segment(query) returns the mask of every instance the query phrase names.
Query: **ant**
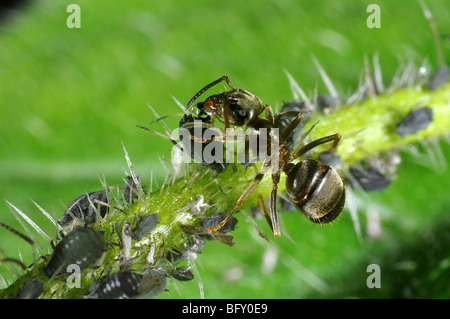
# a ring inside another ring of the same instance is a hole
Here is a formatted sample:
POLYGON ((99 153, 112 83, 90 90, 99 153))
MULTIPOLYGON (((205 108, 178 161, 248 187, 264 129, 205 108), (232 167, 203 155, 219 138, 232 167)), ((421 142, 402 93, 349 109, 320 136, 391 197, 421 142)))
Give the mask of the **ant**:
POLYGON ((258 97, 247 91, 231 87, 228 76, 224 76, 212 82, 200 90, 187 104, 186 110, 190 109, 196 99, 208 89, 222 81, 226 81, 231 90, 229 91, 210 96, 204 102, 196 104, 201 114, 205 113, 213 119, 217 118, 224 123, 227 129, 231 125, 245 128, 249 127, 260 138, 265 138, 268 146, 265 151, 272 154, 276 153, 279 159, 277 168, 272 161, 272 157, 267 157, 263 162, 261 172, 257 174, 252 183, 244 192, 237 202, 235 207, 219 225, 207 229, 211 233, 217 232, 223 227, 244 203, 261 181, 266 173, 273 167, 272 178, 273 187, 270 196, 270 216, 266 216, 273 232, 276 237, 281 236, 276 204, 278 184, 283 171, 287 176, 286 185, 287 192, 290 198, 296 205, 311 221, 322 224, 332 222, 341 212, 345 202, 345 189, 342 179, 333 168, 318 161, 310 159, 303 160, 295 164, 291 162, 312 149, 322 144, 333 141, 334 150, 342 137, 338 133, 315 140, 305 145, 295 152, 291 152, 285 143, 304 117, 301 112, 288 112, 284 114, 295 118, 278 137, 275 121, 281 114, 274 118, 270 105, 264 105, 258 97), (268 135, 260 134, 262 128, 268 129, 268 135), (266 109, 265 119, 258 117, 266 109), (279 142, 273 149, 273 142, 279 142))

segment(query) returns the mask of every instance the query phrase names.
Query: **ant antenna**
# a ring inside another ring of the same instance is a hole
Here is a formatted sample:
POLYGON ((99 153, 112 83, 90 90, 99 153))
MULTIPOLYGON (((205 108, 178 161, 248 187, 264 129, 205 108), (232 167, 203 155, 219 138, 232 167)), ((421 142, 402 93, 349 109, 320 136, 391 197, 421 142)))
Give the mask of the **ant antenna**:
POLYGON ((203 88, 192 97, 189 101, 186 107, 186 110, 188 110, 199 97, 206 91, 213 86, 223 81, 227 81, 226 82, 229 87, 231 91, 233 88, 230 83, 228 76, 222 76, 222 77, 210 83, 203 88))

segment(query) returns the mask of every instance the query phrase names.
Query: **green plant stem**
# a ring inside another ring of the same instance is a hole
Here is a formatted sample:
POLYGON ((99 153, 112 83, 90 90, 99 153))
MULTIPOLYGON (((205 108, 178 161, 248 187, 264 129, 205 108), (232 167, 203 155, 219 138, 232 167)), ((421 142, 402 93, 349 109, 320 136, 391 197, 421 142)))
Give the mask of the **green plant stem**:
MULTIPOLYGON (((428 91, 412 87, 400 89, 390 94, 382 94, 355 104, 344 106, 326 116, 317 112, 310 121, 309 126, 318 121, 318 125, 311 131, 311 140, 338 132, 343 136, 337 151, 343 162, 345 170, 350 165, 385 151, 430 138, 439 138, 449 134, 450 82, 435 91, 428 91), (402 139, 396 132, 396 126, 407 113, 421 106, 427 106, 433 109, 433 121, 427 128, 402 139)), ((171 183, 166 182, 162 188, 148 195, 142 194, 135 203, 119 209, 111 209, 107 217, 97 223, 94 227, 105 232, 105 240, 114 243, 120 243, 114 228, 115 223, 120 226, 125 222, 133 223, 134 219, 149 212, 158 214, 159 223, 150 235, 138 242, 134 241, 130 256, 135 257, 132 270, 138 270, 157 265, 167 268, 174 267, 173 262, 166 261, 168 252, 185 250, 192 236, 184 230, 183 225, 200 226, 201 220, 215 212, 232 211, 238 199, 254 178, 256 172, 252 167, 245 169, 238 164, 235 171, 230 166, 225 173, 219 174, 218 182, 224 192, 221 192, 208 171, 201 173, 189 187, 191 173, 200 166, 196 164, 190 167, 186 176, 171 183), (195 204, 202 204, 202 199, 205 205, 194 208, 195 204), (155 249, 150 257, 151 247, 155 249), (153 260, 153 264, 149 264, 148 260, 153 260)), ((44 282, 45 291, 41 298, 80 298, 87 290, 80 288, 68 288, 65 277, 57 278, 50 282, 42 270, 51 255, 47 255, 38 260, 25 274, 9 287, 0 292, 0 298, 11 298, 25 282, 32 279, 44 282)), ((256 205, 258 193, 267 199, 271 189, 271 176, 267 173, 261 183, 244 204, 243 208, 256 205)), ((118 261, 118 246, 108 245, 108 250, 102 264, 95 271, 96 277, 106 274, 108 269, 118 261)), ((92 283, 92 270, 85 270, 82 275, 81 284, 87 289, 92 283)), ((331 146, 323 145, 311 152, 313 157, 331 146)), ((279 192, 285 189, 284 174, 279 184, 279 192)), ((254 165, 258 170, 261 165, 254 165)))

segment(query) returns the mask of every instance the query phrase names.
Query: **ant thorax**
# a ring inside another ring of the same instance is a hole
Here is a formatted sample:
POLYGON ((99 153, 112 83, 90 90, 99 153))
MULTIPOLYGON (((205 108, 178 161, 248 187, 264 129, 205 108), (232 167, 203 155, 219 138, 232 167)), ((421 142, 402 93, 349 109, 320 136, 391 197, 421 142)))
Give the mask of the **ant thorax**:
POLYGON ((232 90, 218 94, 213 95, 209 97, 202 103, 197 103, 197 108, 205 110, 207 114, 225 124, 226 127, 233 126, 241 127, 245 128, 252 124, 264 110, 264 106, 260 98, 253 94, 245 90, 237 88, 232 89, 232 90))

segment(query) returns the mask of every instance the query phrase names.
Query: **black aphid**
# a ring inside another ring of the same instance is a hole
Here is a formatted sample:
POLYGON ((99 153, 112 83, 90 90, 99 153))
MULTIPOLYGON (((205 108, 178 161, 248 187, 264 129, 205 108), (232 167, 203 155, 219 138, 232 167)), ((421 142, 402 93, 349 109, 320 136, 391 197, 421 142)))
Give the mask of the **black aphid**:
POLYGON ((188 153, 194 160, 209 168, 217 174, 225 171, 228 164, 224 159, 225 149, 224 151, 225 145, 221 141, 213 140, 214 137, 218 137, 222 135, 222 132, 212 126, 212 120, 210 116, 202 117, 195 117, 190 114, 185 114, 179 123, 180 142, 184 151, 188 153), (221 150, 222 154, 216 154, 216 150, 221 150), (203 139, 211 140, 207 142, 202 142, 203 139), (204 137, 206 131, 210 135, 204 137), (212 158, 206 158, 210 156, 212 158))
MULTIPOLYGON (((201 223, 202 227, 206 229, 217 226, 218 225, 224 220, 229 213, 230 212, 226 211, 221 213, 213 215, 210 217, 204 218, 201 223)), ((227 233, 233 231, 238 221, 235 217, 231 217, 227 222, 219 231, 223 233, 227 233)))
POLYGON ((184 247, 176 248, 169 250, 166 256, 167 260, 173 263, 177 261, 191 260, 195 260, 198 254, 200 254, 205 245, 204 239, 200 237, 197 233, 206 234, 207 230, 203 228, 190 225, 181 225, 182 229, 189 235, 188 240, 184 243, 184 247))
POLYGON ((104 233, 93 228, 79 226, 75 228, 59 242, 55 248, 50 260, 44 268, 45 274, 50 278, 55 275, 66 274, 67 272, 67 267, 72 264, 75 264, 79 266, 81 271, 88 268, 94 267, 103 256, 106 246, 104 239, 104 233))
POLYGON ((85 298, 90 299, 130 299, 138 295, 141 282, 143 276, 139 274, 126 270, 122 270, 111 274, 109 274, 97 281, 92 284, 89 295, 85 296, 85 298))
POLYGON ((316 98, 315 104, 319 110, 326 114, 330 113, 330 112, 338 107, 340 102, 339 99, 331 95, 327 94, 318 94, 316 98))
POLYGON ((189 269, 180 267, 179 268, 175 268, 171 270, 168 272, 170 276, 179 281, 189 281, 194 279, 194 275, 193 274, 189 269))
POLYGON ((319 160, 326 165, 333 167, 335 169, 340 169, 342 166, 342 162, 340 158, 336 153, 328 151, 324 151, 319 154, 319 160))
POLYGON ((97 216, 97 212, 102 218, 108 213, 109 207, 99 202, 108 203, 108 195, 106 190, 102 190, 104 191, 90 192, 86 193, 79 196, 72 201, 69 205, 65 211, 64 215, 58 223, 64 227, 75 226, 79 224, 88 225, 96 222, 97 216))
POLYGON ((139 299, 154 299, 159 295, 166 290, 166 279, 165 275, 160 272, 159 270, 155 269, 151 269, 142 273, 142 279, 140 283, 139 291, 139 295, 134 298, 139 299))
POLYGON ((361 169, 354 166, 350 167, 350 172, 355 179, 358 184, 363 190, 367 191, 378 192, 383 190, 391 183, 391 179, 377 170, 372 168, 365 169, 361 169))
POLYGON ((44 285, 42 282, 38 281, 31 281, 24 285, 22 289, 21 288, 13 298, 14 299, 37 299, 42 293, 44 289, 44 285))
POLYGON ((141 240, 144 237, 150 234, 157 225, 158 223, 158 214, 145 214, 141 219, 133 230, 131 234, 132 238, 137 241, 141 240))
POLYGON ((432 121, 433 115, 433 110, 428 107, 421 107, 407 114, 397 126, 397 133, 402 137, 412 134, 414 134, 419 131, 427 128, 432 121))
POLYGON ((440 66, 436 71, 431 77, 428 84, 428 88, 431 90, 435 90, 443 85, 449 81, 450 77, 450 67, 448 66, 440 66))

